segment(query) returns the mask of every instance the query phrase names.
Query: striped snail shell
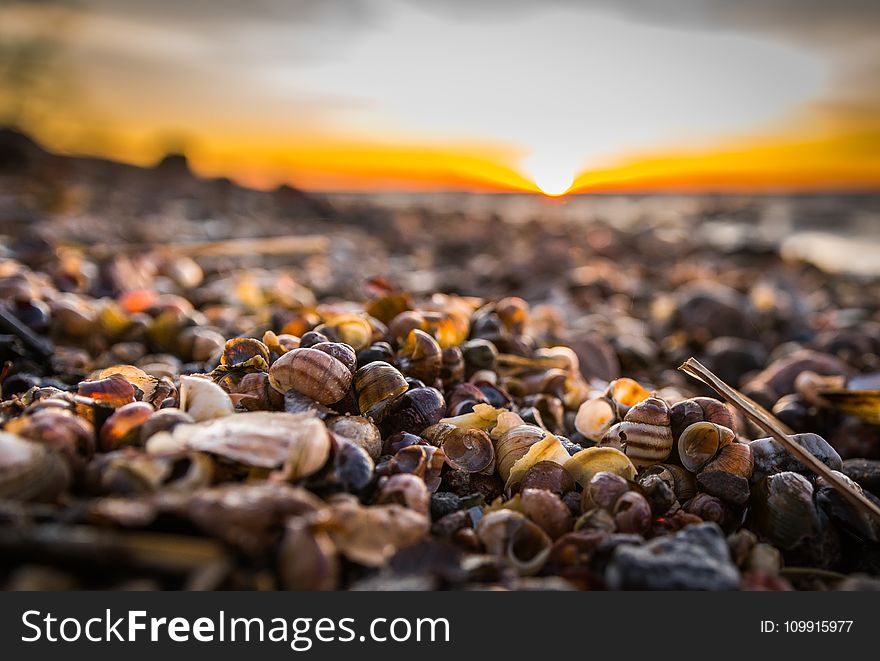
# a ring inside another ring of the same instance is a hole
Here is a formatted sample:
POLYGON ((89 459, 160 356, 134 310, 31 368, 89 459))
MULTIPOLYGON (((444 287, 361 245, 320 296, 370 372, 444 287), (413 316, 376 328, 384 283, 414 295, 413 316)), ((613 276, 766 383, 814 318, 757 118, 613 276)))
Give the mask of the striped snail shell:
POLYGON ((322 404, 328 405, 340 401, 347 393, 352 381, 352 373, 346 365, 324 351, 312 348, 296 348, 280 356, 269 369, 269 376, 272 387, 283 393, 294 390, 322 404))
POLYGON ((506 482, 509 478, 511 469, 518 460, 525 456, 531 446, 543 439, 548 433, 535 425, 521 424, 512 427, 504 432, 495 442, 495 455, 497 468, 500 476, 506 482))
POLYGON ((647 466, 664 461, 672 451, 673 439, 669 424, 670 419, 668 407, 664 401, 655 397, 648 397, 631 408, 622 421, 610 428, 599 445, 619 448, 637 466, 647 466))

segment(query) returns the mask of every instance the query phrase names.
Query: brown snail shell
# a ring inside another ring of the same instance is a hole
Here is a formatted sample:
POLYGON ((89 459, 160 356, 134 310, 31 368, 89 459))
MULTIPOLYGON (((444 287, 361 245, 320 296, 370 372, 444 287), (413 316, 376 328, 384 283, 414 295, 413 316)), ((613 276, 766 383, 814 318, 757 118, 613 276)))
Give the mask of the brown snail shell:
POLYGON ((611 511, 619 498, 630 489, 629 483, 622 476, 606 471, 601 471, 592 476, 582 493, 581 504, 582 511, 586 512, 596 507, 602 508, 611 511))
POLYGON ((16 435, 24 439, 43 444, 61 453, 75 473, 81 470, 95 452, 95 434, 91 424, 84 419, 75 415, 64 409, 43 408, 11 420, 5 426, 5 431, 16 435))
POLYGON ((377 502, 381 504, 395 503, 403 506, 425 515, 430 511, 430 493, 424 481, 416 475, 409 473, 398 473, 384 479, 379 488, 379 494, 377 502))
POLYGON ((616 420, 616 413, 612 403, 605 396, 586 400, 579 406, 574 422, 576 430, 586 438, 598 443, 616 420))
POLYGON ((140 393, 136 392, 135 398, 147 402, 154 403, 157 407, 161 400, 157 398, 156 389, 158 385, 158 379, 136 366, 123 364, 102 369, 93 377, 99 381, 115 374, 122 376, 140 393))
POLYGON ((673 464, 657 464, 646 469, 642 476, 657 475, 666 481, 672 488, 675 495, 679 502, 683 503, 695 496, 697 492, 697 488, 695 475, 681 466, 673 464))
POLYGON ((337 588, 340 574, 338 553, 336 546, 324 527, 329 524, 330 515, 326 512, 317 512, 311 515, 289 518, 278 554, 279 572, 284 588, 288 590, 305 591, 329 591, 337 588))
POLYGON ((605 471, 613 473, 631 481, 635 478, 637 471, 631 460, 620 451, 610 447, 595 447, 585 449, 573 455, 565 462, 564 467, 576 482, 586 487, 594 475, 600 472, 605 471))
POLYGON ((520 491, 520 507, 522 512, 536 524, 544 530, 550 538, 555 540, 571 530, 573 525, 573 519, 568 508, 557 494, 543 489, 534 489, 528 488, 520 491))
POLYGON ((141 445, 140 427, 156 412, 151 405, 141 402, 132 402, 117 409, 102 425, 100 433, 100 447, 103 452, 108 452, 132 445, 141 445))
POLYGON ((347 393, 352 381, 352 374, 346 365, 329 354, 314 348, 296 348, 279 357, 269 369, 269 376, 272 386, 280 392, 285 393, 290 390, 294 390, 322 404, 328 405, 340 401, 347 393))
POLYGON ((533 465, 524 475, 518 486, 519 490, 529 489, 544 489, 560 496, 560 497, 574 489, 574 481, 561 465, 552 461, 540 461, 533 465))
POLYGON ((408 390, 408 385, 404 376, 394 366, 382 361, 374 361, 358 369, 354 376, 353 381, 358 400, 358 407, 362 415, 375 418, 380 417, 380 413, 385 404, 408 390))
POLYGON ((260 359, 257 363, 261 364, 263 370, 268 369, 269 359, 269 348, 262 342, 252 338, 239 337, 228 340, 225 344, 220 361, 220 365, 236 366, 256 358, 260 359))
POLYGON ((669 409, 664 401, 655 397, 649 397, 630 408, 623 421, 618 423, 606 432, 600 445, 620 448, 636 466, 647 466, 664 461, 671 453, 673 442, 672 435, 669 425, 669 409))
POLYGON ((441 360, 440 378, 445 388, 460 382, 464 379, 465 373, 465 363, 463 353, 459 347, 454 346, 442 349, 441 360))
POLYGON ((355 352, 349 345, 338 342, 320 342, 311 346, 310 348, 324 352, 340 361, 348 368, 350 372, 354 373, 357 367, 357 357, 355 352))
POLYGON ((106 377, 91 381, 83 381, 78 385, 77 394, 90 398, 100 405, 113 408, 117 408, 135 400, 136 389, 122 374, 114 373, 106 377))
POLYGON ((713 459, 721 448, 735 441, 735 433, 728 428, 709 422, 695 422, 686 428, 681 434, 678 441, 678 452, 680 461, 685 468, 695 473, 701 470, 709 461, 713 459))
POLYGON ((733 442, 722 447, 713 459, 703 467, 702 471, 721 471, 747 479, 751 478, 754 467, 754 461, 750 445, 746 443, 733 442))
POLYGON ((334 434, 348 439, 363 448, 375 462, 381 455, 383 441, 378 427, 368 418, 360 416, 336 416, 326 419, 327 429, 334 434))
POLYGON ((433 493, 439 488, 441 481, 441 472, 446 459, 443 450, 434 446, 414 444, 403 447, 387 462, 377 467, 377 473, 385 475, 392 475, 400 473, 409 473, 417 476, 424 481, 429 491, 433 493))
POLYGON ((490 512, 480 519, 476 527, 477 536, 490 554, 503 558, 521 575, 531 575, 539 572, 548 558, 552 545, 552 540, 542 529, 522 514, 508 509, 503 509, 490 512))
POLYGON ((706 493, 698 493, 691 499, 684 504, 683 508, 685 512, 698 516, 704 521, 717 523, 723 527, 730 517, 730 512, 728 507, 717 497, 706 493))
POLYGON ((490 469, 494 469, 495 461, 495 449, 489 434, 479 429, 466 429, 439 423, 423 431, 422 435, 432 443, 442 448, 446 456, 446 460, 452 468, 470 473, 484 472, 490 469))
POLYGON ((678 402, 670 408, 670 424, 674 440, 677 442, 682 432, 689 426, 697 422, 711 422, 732 430, 736 429, 734 417, 730 409, 725 403, 710 397, 696 397, 678 402))
POLYGON ((380 429, 385 436, 393 434, 399 431, 406 431, 417 434, 426 428, 440 421, 445 413, 446 406, 443 396, 437 389, 430 387, 420 387, 407 391, 400 395, 389 403, 379 424, 380 429))
POLYGON ((442 350, 436 340, 424 331, 417 329, 413 329, 407 335, 397 357, 397 362, 401 371, 406 375, 420 380, 431 385, 439 377, 442 361, 442 350))
POLYGON ((165 408, 154 412, 149 419, 140 426, 141 445, 145 445, 150 437, 162 431, 170 431, 179 424, 186 424, 195 422, 193 418, 179 409, 173 408, 165 408))
POLYGON ((635 491, 629 491, 619 496, 613 507, 613 513, 617 531, 623 533, 641 534, 647 531, 651 524, 652 516, 650 504, 641 494, 635 491))
POLYGON ((0 432, 0 499, 19 501, 41 501, 50 502, 66 491, 70 483, 71 475, 67 463, 58 452, 45 445, 28 441, 8 432, 0 432))

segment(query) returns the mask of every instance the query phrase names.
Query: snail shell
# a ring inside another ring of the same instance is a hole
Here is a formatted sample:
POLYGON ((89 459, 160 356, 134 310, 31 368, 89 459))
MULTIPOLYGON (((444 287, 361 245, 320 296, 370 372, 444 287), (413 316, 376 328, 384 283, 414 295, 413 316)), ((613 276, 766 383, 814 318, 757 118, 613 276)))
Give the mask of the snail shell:
POLYGON ((104 422, 100 432, 100 445, 102 451, 109 452, 130 445, 141 445, 140 427, 156 412, 151 405, 141 402, 133 402, 119 408, 104 422))
POLYGON ((386 436, 402 431, 418 434, 428 427, 439 422, 445 413, 446 405, 443 396, 437 389, 430 387, 417 387, 403 393, 389 403, 380 423, 380 430, 386 436))
POLYGON ((728 428, 709 422, 704 421, 694 423, 686 428, 680 435, 677 446, 680 461, 685 468, 694 473, 699 472, 718 453, 719 449, 735 441, 735 433, 728 428))
POLYGON ((789 551, 817 537, 820 532, 820 523, 813 499, 813 486, 806 478, 796 472, 784 471, 764 478, 755 486, 750 502, 749 525, 771 543, 784 551, 789 551))
MULTIPOLYGON (((506 481, 505 488, 509 489, 518 483, 530 468, 541 461, 551 461, 562 465, 571 457, 558 437, 548 434, 528 447, 526 453, 513 463, 510 468, 506 481)), ((507 458, 511 458, 512 454, 508 453, 507 458)))
POLYGON ((674 464, 658 464, 648 468, 642 475, 642 477, 653 475, 657 475, 663 479, 671 486, 678 501, 684 502, 694 497, 697 491, 696 480, 694 474, 682 467, 674 464))
POLYGON ((269 357, 269 349, 264 343, 258 340, 251 338, 240 337, 231 339, 226 342, 220 360, 220 365, 236 366, 256 358, 261 359, 253 362, 255 364, 263 365, 262 369, 268 369, 269 357))
POLYGON ((637 471, 631 460, 623 453, 611 447, 595 447, 585 449, 573 455, 565 462, 564 467, 576 482, 586 487, 594 475, 602 471, 610 472, 620 476, 627 480, 634 480, 637 471))
POLYGON ((398 473, 384 479, 380 486, 377 502, 383 504, 396 503, 420 513, 427 515, 430 508, 430 493, 424 481, 412 473, 398 473))
POLYGON ((605 396, 586 400, 579 406, 574 422, 576 430, 585 437, 595 442, 599 442, 616 420, 616 414, 612 403, 605 396))
POLYGON ((636 381, 629 378, 623 377, 614 380, 610 382, 606 390, 605 395, 614 405, 616 414, 618 419, 623 419, 629 410, 629 409, 650 396, 650 393, 636 381))
POLYGON ((501 509, 490 512, 480 519, 476 527, 476 534, 489 553, 504 558, 521 575, 531 575, 540 571, 549 556, 553 541, 542 529, 522 514, 508 509, 501 509))
MULTIPOLYGON (((754 470, 751 478, 753 482, 757 482, 766 476, 783 471, 792 471, 804 474, 812 473, 797 459, 786 450, 779 442, 772 438, 764 438, 751 441, 748 445, 752 451, 754 462, 754 470)), ((833 447, 819 435, 811 433, 803 433, 789 436, 790 440, 796 443, 812 454, 819 460, 833 470, 841 471, 842 465, 841 457, 833 447)))
POLYGON ((74 472, 80 471, 95 452, 95 437, 92 425, 85 420, 63 409, 46 408, 12 419, 5 425, 5 431, 31 441, 38 442, 56 450, 63 455, 74 472))
POLYGON ((418 329, 414 329, 409 332, 403 345, 398 353, 397 362, 402 372, 407 376, 432 384, 439 377, 442 361, 442 350, 436 340, 424 331, 418 329))
POLYGON ((369 417, 380 417, 381 410, 387 402, 408 390, 408 385, 404 376, 394 366, 382 361, 374 361, 362 367, 356 371, 353 381, 358 400, 358 407, 362 415, 369 417))
POLYGON ((68 465, 59 453, 45 445, 28 441, 10 433, 0 431, 0 499, 20 501, 41 501, 50 502, 68 489, 71 477, 68 465))
POLYGON ((696 397, 678 402, 670 408, 670 424, 675 442, 679 439, 682 432, 689 426, 697 422, 711 422, 732 430, 736 429, 733 414, 726 404, 713 398, 705 397, 696 397))
POLYGON ((649 397, 630 408, 623 421, 613 426, 603 437, 601 445, 620 448, 636 466, 647 466, 664 461, 672 451, 673 439, 669 424, 669 409, 664 401, 655 397, 649 397))
POLYGON ((520 506, 523 513, 546 532, 549 537, 555 540, 571 530, 573 521, 570 511, 557 494, 541 489, 534 489, 528 488, 520 491, 520 506))
POLYGON ((749 498, 750 492, 748 479, 722 470, 711 470, 707 469, 702 470, 697 476, 697 483, 704 492, 722 499, 727 502, 740 506, 745 505, 749 498))
MULTIPOLYGON (((541 440, 547 435, 546 431, 536 426, 523 424, 517 415, 516 417, 521 423, 504 431, 495 441, 495 454, 499 475, 506 482, 510 476, 510 472, 514 464, 526 454, 531 446, 541 440)), ((499 416, 499 427, 503 421, 499 416)))
POLYGON ((181 376, 180 381, 180 409, 193 418, 196 422, 200 422, 233 414, 234 407, 229 395, 218 385, 209 379, 195 376, 181 376))
POLYGON ((698 493, 691 499, 685 503, 683 508, 687 513, 695 515, 699 517, 704 521, 716 523, 723 526, 730 518, 730 512, 728 507, 717 497, 706 493, 698 493))
POLYGON ((748 479, 752 476, 754 465, 751 446, 746 443, 733 442, 722 447, 711 461, 703 467, 702 471, 721 471, 748 479))
POLYGON ((465 364, 463 355, 459 347, 454 346, 442 349, 441 360, 441 367, 439 376, 442 381, 444 386, 448 387, 463 380, 465 373, 465 364))
POLYGON ((141 444, 145 446, 147 442, 153 435, 163 431, 170 431, 179 424, 190 423, 194 422, 193 418, 179 409, 173 408, 168 408, 155 411, 151 417, 140 426, 141 444))
POLYGON ((561 497, 574 489, 574 481, 560 464, 550 461, 540 461, 533 465, 524 475, 518 486, 520 490, 529 489, 543 489, 555 493, 561 497))
POLYGON ((311 349, 322 351, 335 358, 346 366, 353 374, 357 365, 357 358, 353 348, 346 344, 338 342, 320 342, 312 345, 311 349))
POLYGON ((423 431, 422 435, 432 443, 443 449, 447 462, 452 468, 470 473, 485 472, 491 468, 494 469, 495 457, 495 450, 492 440, 486 431, 479 429, 465 429, 442 423, 438 423, 423 431))
POLYGON ((629 491, 629 484, 626 479, 617 474, 605 471, 601 471, 592 476, 583 491, 581 501, 581 510, 586 512, 596 507, 602 508, 610 511, 620 496, 629 491))
POLYGON ((382 436, 377 426, 368 418, 360 416, 346 416, 330 417, 326 422, 328 430, 334 434, 350 440, 364 449, 375 462, 381 454, 382 446, 382 436))
POLYGON ((285 393, 290 390, 294 390, 322 404, 328 405, 340 401, 347 393, 352 381, 352 373, 346 365, 326 352, 312 348, 296 348, 279 357, 269 369, 270 385, 280 392, 285 393))
POLYGON ((335 544, 323 527, 328 523, 329 515, 325 512, 317 512, 310 516, 292 517, 288 521, 278 554, 279 572, 284 588, 288 590, 307 591, 329 591, 337 588, 340 573, 338 553, 335 544))
POLYGON ((497 365, 498 351, 494 344, 490 341, 483 339, 473 339, 462 344, 461 349, 464 357, 467 373, 470 375, 480 370, 494 371, 497 365))
POLYGON ((621 533, 643 534, 649 528, 652 520, 651 508, 647 500, 642 495, 635 491, 629 491, 619 496, 613 507, 613 513, 617 530, 621 533))
POLYGON ((137 390, 122 374, 114 373, 103 378, 79 383, 76 394, 90 398, 100 405, 115 408, 134 401, 137 390))
POLYGON ((314 328, 314 331, 324 335, 331 340, 349 345, 357 352, 369 347, 373 338, 373 327, 367 318, 354 314, 342 314, 314 328))
POLYGON ((417 476, 423 480, 430 492, 436 492, 441 482, 441 473, 445 460, 445 455, 442 449, 428 445, 413 444, 401 448, 387 463, 382 465, 377 469, 380 474, 389 475, 400 473, 409 473, 417 476))

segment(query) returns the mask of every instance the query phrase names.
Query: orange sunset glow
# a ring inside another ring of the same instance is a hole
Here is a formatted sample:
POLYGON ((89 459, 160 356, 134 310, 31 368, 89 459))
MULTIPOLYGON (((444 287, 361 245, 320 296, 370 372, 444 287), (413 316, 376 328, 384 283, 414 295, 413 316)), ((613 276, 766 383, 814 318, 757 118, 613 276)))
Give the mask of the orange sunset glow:
POLYGON ((729 4, 715 0, 699 3, 702 11, 658 13, 647 3, 633 3, 625 9, 610 2, 512 4, 378 0, 332 3, 315 2, 191 3, 92 0, 81 2, 0 3, 0 30, 6 44, 0 64, 0 121, 23 129, 51 150, 151 165, 170 149, 184 149, 196 174, 227 177, 264 190, 284 183, 319 191, 525 191, 553 196, 581 192, 690 191, 839 191, 880 189, 880 86, 874 73, 880 65, 880 47, 873 38, 879 12, 855 2, 838 5, 831 21, 818 3, 806 2, 804 11, 781 11, 794 2, 729 4))

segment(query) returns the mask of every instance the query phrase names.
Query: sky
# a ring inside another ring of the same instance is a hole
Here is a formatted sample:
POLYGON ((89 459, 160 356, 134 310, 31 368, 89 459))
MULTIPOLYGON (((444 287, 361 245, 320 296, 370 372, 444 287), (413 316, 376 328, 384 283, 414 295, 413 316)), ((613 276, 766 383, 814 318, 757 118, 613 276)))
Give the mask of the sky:
POLYGON ((880 2, 853 0, 541 0, 112 0, 0 1, 0 120, 22 127, 51 149, 150 165, 170 150, 185 150, 197 174, 226 177, 264 189, 287 183, 314 190, 445 190, 565 192, 754 190, 758 191, 880 189, 880 2))

